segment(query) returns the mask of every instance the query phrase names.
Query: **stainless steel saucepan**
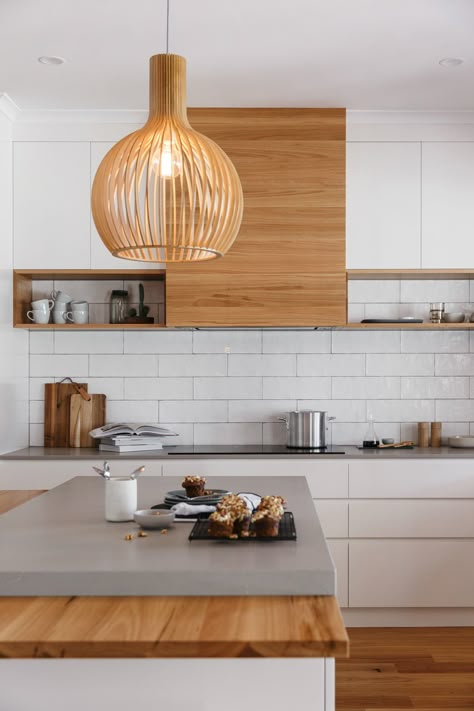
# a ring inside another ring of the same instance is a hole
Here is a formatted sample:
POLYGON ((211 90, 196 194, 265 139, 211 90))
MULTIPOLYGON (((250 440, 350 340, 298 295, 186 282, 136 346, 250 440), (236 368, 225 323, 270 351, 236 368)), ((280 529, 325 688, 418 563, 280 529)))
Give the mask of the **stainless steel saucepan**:
POLYGON ((299 410, 288 412, 285 417, 277 418, 286 423, 287 431, 287 447, 294 448, 322 449, 326 447, 326 437, 327 423, 335 419, 335 417, 328 417, 326 411, 299 410))

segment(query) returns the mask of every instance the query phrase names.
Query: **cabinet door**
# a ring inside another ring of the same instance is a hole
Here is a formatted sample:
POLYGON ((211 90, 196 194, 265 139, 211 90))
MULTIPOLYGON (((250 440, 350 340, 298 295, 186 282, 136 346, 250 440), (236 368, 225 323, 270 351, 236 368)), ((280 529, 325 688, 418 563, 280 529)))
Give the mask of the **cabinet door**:
POLYGON ((348 269, 367 269, 420 268, 421 227, 420 182, 420 143, 348 143, 346 156, 347 162, 346 181, 347 203, 346 224, 346 263, 348 269))
POLYGON ((241 179, 244 195, 244 217, 237 240, 224 258, 186 265, 170 264, 167 271, 167 326, 292 326, 343 325, 346 320, 345 246, 345 114, 344 110, 288 109, 200 109, 189 112, 192 126, 217 142, 233 161, 241 179))
POLYGON ((423 219, 422 248, 422 268, 474 268, 474 243, 472 236, 474 229, 474 142, 444 143, 423 143, 422 152, 422 215, 423 219))
POLYGON ((349 541, 349 607, 473 607, 474 567, 472 563, 474 554, 474 540, 454 541, 438 540, 430 541, 412 540, 408 541, 392 540, 378 541, 349 541))
POLYGON ((14 264, 15 268, 48 269, 90 269, 90 153, 89 142, 19 142, 14 144, 14 264))
POLYGON ((348 607, 348 586, 349 582, 348 575, 348 541, 340 540, 328 540, 327 542, 336 570, 336 578, 337 598, 340 606, 344 608, 348 607))
MULTIPOLYGON (((115 257, 107 250, 98 233, 91 214, 90 220, 91 228, 91 243, 90 247, 91 253, 91 267, 94 269, 138 269, 142 270, 147 268, 156 269, 164 268, 166 266, 159 263, 154 263, 120 259, 115 257)), ((92 142, 91 147, 90 191, 92 186, 95 175, 100 163, 105 155, 113 146, 115 142, 92 142)))

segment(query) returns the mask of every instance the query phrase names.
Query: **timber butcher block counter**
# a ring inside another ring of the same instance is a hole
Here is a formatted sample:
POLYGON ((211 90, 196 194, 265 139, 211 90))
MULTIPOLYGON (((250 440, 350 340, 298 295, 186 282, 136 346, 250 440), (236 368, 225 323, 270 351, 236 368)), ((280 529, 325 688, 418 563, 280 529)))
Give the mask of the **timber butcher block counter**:
MULTIPOLYGON (((114 657, 179 657, 338 657, 348 655, 348 640, 336 599, 334 571, 304 477, 253 478, 253 491, 283 495, 294 514, 298 540, 274 542, 187 541, 191 524, 178 522, 164 535, 150 530, 147 537, 125 541, 125 534, 139 531, 134 523, 106 523, 103 514, 103 482, 100 478, 78 477, 48 492, 0 492, 0 503, 4 512, 10 499, 12 509, 0 517, 0 658, 114 657)), ((165 491, 180 487, 175 477, 150 477, 139 481, 139 509, 161 501, 165 491)), ((245 478, 225 477, 225 485, 232 491, 247 490, 245 478)), ((216 477, 207 486, 217 487, 223 483, 216 477)))

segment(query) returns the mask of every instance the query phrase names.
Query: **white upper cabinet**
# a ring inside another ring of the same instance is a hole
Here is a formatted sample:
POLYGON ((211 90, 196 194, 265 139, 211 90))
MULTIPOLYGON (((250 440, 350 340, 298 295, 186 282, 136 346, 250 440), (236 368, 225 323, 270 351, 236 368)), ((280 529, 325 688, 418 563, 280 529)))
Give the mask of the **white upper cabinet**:
MULTIPOLYGON (((114 257, 106 248, 101 239, 95 227, 93 219, 91 214, 91 267, 94 269, 117 269, 121 270, 128 269, 160 269, 166 266, 159 263, 142 262, 133 260, 126 260, 114 257)), ((91 144, 91 163, 90 190, 91 190, 95 174, 103 158, 112 147, 115 142, 95 142, 91 144)))
POLYGON ((347 143, 346 186, 346 265, 348 269, 408 269, 421 267, 421 161, 420 143, 387 142, 347 143))
POLYGON ((90 144, 86 142, 16 142, 14 148, 14 267, 21 269, 90 269, 90 144))
POLYGON ((422 268, 452 268, 474 269, 474 142, 444 142, 440 143, 422 143, 422 268))

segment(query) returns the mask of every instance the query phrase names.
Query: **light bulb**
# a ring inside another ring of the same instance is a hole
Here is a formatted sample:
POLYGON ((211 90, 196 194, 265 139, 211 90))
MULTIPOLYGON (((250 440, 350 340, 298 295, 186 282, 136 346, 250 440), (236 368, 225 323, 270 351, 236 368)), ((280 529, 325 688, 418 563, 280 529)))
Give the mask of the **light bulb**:
POLYGON ((173 150, 173 145, 171 141, 165 140, 162 145, 161 150, 156 153, 152 162, 155 167, 163 178, 173 178, 179 175, 182 167, 179 153, 173 150))

